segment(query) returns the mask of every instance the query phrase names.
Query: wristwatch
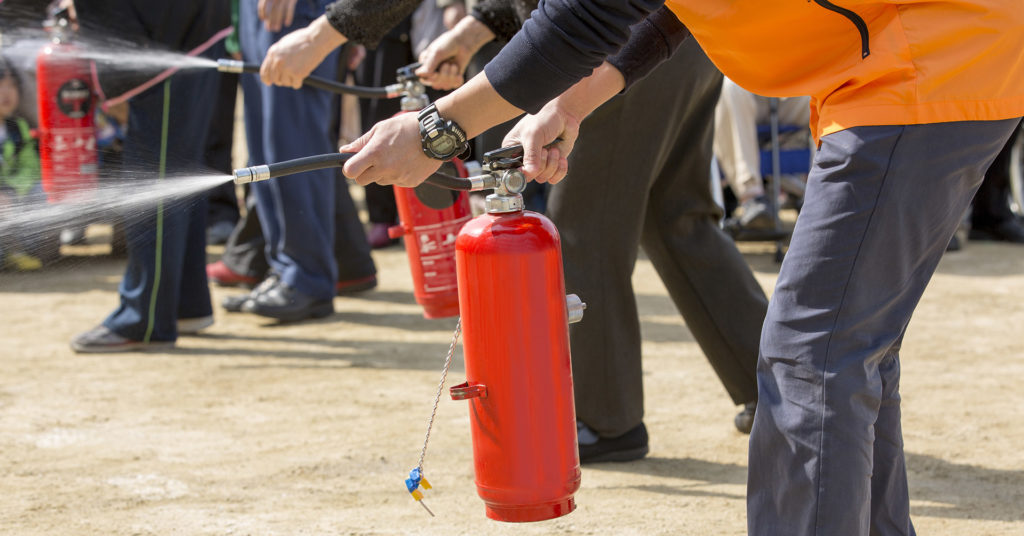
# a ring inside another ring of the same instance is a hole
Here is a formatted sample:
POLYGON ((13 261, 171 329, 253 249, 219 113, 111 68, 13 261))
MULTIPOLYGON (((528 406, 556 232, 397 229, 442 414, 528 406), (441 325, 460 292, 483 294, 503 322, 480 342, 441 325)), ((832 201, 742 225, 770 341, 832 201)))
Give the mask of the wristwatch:
POLYGON ((431 104, 419 112, 417 116, 423 150, 428 157, 439 160, 448 161, 456 157, 464 158, 469 155, 470 148, 465 131, 456 122, 441 118, 435 104, 431 104))

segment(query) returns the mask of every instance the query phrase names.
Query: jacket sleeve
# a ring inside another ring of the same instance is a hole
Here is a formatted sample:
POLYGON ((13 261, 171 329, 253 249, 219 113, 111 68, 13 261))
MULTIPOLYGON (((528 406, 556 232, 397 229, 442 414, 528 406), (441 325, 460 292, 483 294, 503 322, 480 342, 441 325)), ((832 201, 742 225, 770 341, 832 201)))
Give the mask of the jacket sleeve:
POLYGON ((331 26, 351 41, 374 49, 382 38, 420 5, 421 1, 417 0, 337 0, 326 7, 326 17, 331 26))
POLYGON ((547 102, 587 76, 609 56, 618 52, 629 39, 631 27, 662 6, 663 0, 543 0, 522 29, 485 68, 487 78, 503 98, 520 109, 534 114, 547 102))
POLYGON ((690 32, 667 7, 663 6, 646 18, 630 28, 631 34, 629 40, 618 53, 606 60, 621 72, 626 80, 625 89, 646 76, 656 67, 671 56, 685 39, 690 36, 690 32))

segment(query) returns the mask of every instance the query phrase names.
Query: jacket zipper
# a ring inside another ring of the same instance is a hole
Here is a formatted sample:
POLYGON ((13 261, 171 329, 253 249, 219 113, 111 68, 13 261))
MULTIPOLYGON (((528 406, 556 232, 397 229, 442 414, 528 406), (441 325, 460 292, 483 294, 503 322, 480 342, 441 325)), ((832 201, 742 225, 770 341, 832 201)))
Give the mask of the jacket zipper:
POLYGON ((848 9, 839 6, 827 0, 812 0, 818 5, 826 9, 837 13, 849 19, 856 27, 861 36, 862 54, 862 59, 870 56, 869 39, 869 35, 867 26, 864 20, 856 13, 848 9))

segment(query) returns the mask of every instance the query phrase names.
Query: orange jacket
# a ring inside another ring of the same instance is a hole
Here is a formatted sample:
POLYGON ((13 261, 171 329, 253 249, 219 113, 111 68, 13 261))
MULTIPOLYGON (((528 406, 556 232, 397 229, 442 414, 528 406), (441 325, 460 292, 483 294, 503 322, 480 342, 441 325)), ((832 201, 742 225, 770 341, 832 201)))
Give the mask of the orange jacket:
POLYGON ((743 88, 764 96, 811 95, 811 126, 817 137, 855 126, 932 123, 971 120, 997 120, 1024 116, 1024 0, 836 0, 836 4, 827 0, 667 0, 667 4, 692 33, 720 70, 743 88))

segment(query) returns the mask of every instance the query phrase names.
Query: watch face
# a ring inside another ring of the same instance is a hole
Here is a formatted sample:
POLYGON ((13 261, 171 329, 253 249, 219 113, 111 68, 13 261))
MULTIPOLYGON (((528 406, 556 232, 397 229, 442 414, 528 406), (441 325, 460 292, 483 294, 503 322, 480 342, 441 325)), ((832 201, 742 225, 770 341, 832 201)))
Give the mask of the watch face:
POLYGON ((428 142, 431 150, 438 155, 447 155, 452 154, 455 150, 455 140, 452 139, 452 136, 438 136, 428 142))

